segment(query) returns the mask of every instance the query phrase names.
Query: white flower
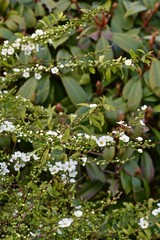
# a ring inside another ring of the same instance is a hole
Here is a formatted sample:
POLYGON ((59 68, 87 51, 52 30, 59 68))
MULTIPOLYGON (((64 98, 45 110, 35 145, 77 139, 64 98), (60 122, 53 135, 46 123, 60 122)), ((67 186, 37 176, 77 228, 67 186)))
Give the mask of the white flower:
POLYGON ((139 141, 143 141, 143 138, 141 137, 137 137, 136 140, 139 141))
POLYGON ((83 164, 81 165, 85 166, 87 161, 87 157, 82 157, 82 160, 83 164))
POLYGON ((160 207, 160 203, 157 203, 157 206, 160 207))
POLYGON ((144 151, 141 149, 137 149, 138 152, 141 153, 144 151))
POLYGON ((64 218, 58 222, 59 227, 62 228, 68 227, 72 224, 73 220, 73 218, 64 218))
POLYGON ((41 79, 41 74, 39 73, 35 73, 34 75, 37 80, 41 79))
POLYGON ((140 218, 140 222, 137 224, 141 226, 141 228, 146 229, 149 225, 148 221, 146 219, 142 218, 140 218))
POLYGON ((129 142, 129 138, 130 139, 127 135, 123 133, 123 135, 121 135, 119 139, 124 142, 129 142))
POLYGON ((145 126, 145 125, 143 121, 144 120, 140 120, 140 125, 145 126))
POLYGON ((53 74, 57 74, 59 70, 57 67, 55 67, 51 68, 52 75, 53 74))
POLYGON ((103 147, 106 146, 106 140, 105 136, 103 136, 98 139, 96 139, 96 142, 99 147, 103 147))
POLYGON ((38 28, 35 32, 36 35, 43 35, 44 34, 43 30, 39 29, 38 28))
POLYGON ((132 60, 130 59, 126 59, 124 63, 125 63, 126 66, 128 66, 132 65, 132 60))
POLYGON ((97 107, 97 104, 90 104, 89 106, 90 108, 94 108, 97 107))
POLYGON ((4 131, 9 132, 13 132, 15 130, 15 126, 11 123, 13 122, 5 121, 4 121, 0 127, 0 133, 4 131))
POLYGON ((8 52, 9 51, 5 48, 1 50, 1 54, 5 56, 6 56, 8 52))
POLYGON ((59 134, 57 132, 49 130, 49 131, 46 132, 47 135, 51 135, 56 136, 59 134))
POLYGON ((23 72, 23 77, 28 78, 30 75, 30 73, 26 71, 23 72))
POLYGON ((160 208, 156 209, 155 208, 152 212, 153 215, 156 216, 160 213, 160 208))
POLYGON ((108 135, 106 136, 104 136, 104 137, 107 143, 108 142, 114 142, 114 141, 113 137, 112 137, 108 135))
POLYGON ((64 68, 64 65, 62 64, 61 63, 59 67, 61 68, 64 68))
POLYGON ((74 215, 78 218, 82 216, 83 215, 83 211, 79 210, 75 210, 77 211, 74 211, 74 215))
POLYGON ((147 105, 143 105, 145 106, 141 106, 141 108, 143 111, 147 109, 147 105))
POLYGON ((8 49, 8 54, 11 55, 14 53, 14 48, 10 46, 8 49))
POLYGON ((61 169, 55 165, 50 167, 49 166, 49 170, 53 176, 55 174, 61 169))
POLYGON ((10 172, 8 168, 7 169, 7 164, 5 162, 1 162, 3 163, 0 163, 0 174, 5 175, 10 172))

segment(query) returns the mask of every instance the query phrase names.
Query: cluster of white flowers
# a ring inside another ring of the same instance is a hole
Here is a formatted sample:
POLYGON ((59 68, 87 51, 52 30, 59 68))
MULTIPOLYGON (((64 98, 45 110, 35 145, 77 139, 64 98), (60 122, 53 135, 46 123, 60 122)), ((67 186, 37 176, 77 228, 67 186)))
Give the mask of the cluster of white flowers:
MULTIPOLYGON (((10 56, 14 54, 16 50, 21 50, 25 53, 24 54, 28 56, 31 55, 32 51, 36 50, 38 53, 39 49, 39 44, 33 42, 27 41, 29 42, 22 42, 26 39, 24 38, 25 39, 19 38, 17 38, 11 45, 8 40, 4 41, 3 48, 1 50, 1 55, 5 56, 6 58, 9 55, 10 56)), ((32 36, 31 37, 32 39, 32 36)))
POLYGON ((12 162, 14 163, 15 161, 14 167, 15 171, 19 171, 20 169, 20 168, 25 166, 27 162, 31 161, 33 158, 33 160, 37 160, 40 158, 35 155, 37 154, 31 153, 26 153, 18 151, 15 152, 15 153, 11 155, 11 157, 9 161, 12 163, 12 162))
POLYGON ((7 169, 7 164, 4 162, 0 162, 0 175, 5 175, 10 172, 8 168, 7 169))
POLYGON ((53 175, 59 172, 60 171, 64 172, 63 173, 61 176, 62 182, 63 180, 66 184, 68 178, 70 183, 74 183, 76 182, 75 178, 78 173, 76 170, 76 165, 77 167, 78 162, 71 159, 68 160, 70 161, 65 161, 64 163, 58 162, 55 163, 55 165, 49 164, 48 163, 49 170, 51 173, 53 175))
POLYGON ((157 216, 159 213, 160 215, 160 203, 157 203, 158 208, 157 208, 152 211, 152 215, 157 216))
POLYGON ((106 143, 114 143, 115 142, 113 138, 114 137, 112 137, 108 135, 106 136, 102 136, 96 139, 96 142, 99 147, 104 147, 108 144, 106 143))
POLYGON ((0 133, 5 132, 13 132, 15 129, 15 127, 12 122, 8 121, 3 121, 5 122, 1 123, 0 128, 0 133))

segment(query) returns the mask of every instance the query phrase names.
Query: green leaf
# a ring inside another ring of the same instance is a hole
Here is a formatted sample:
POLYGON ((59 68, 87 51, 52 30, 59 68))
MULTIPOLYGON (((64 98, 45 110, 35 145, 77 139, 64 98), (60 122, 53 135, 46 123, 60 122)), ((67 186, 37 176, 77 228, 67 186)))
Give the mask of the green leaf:
POLYGON ((151 197, 150 196, 150 188, 148 183, 144 178, 142 179, 145 191, 146 197, 147 198, 151 197))
POLYGON ((70 129, 69 128, 67 129, 66 130, 62 138, 62 141, 65 142, 69 140, 70 138, 70 129))
POLYGON ((128 175, 125 171, 121 170, 120 173, 120 177, 122 186, 126 194, 129 194, 132 190, 132 180, 131 176, 128 175))
POLYGON ((85 85, 89 83, 90 83, 90 74, 86 73, 85 72, 82 76, 81 80, 80 78, 80 83, 81 85, 85 85))
POLYGON ((33 28, 36 24, 36 18, 35 18, 33 10, 29 7, 25 6, 23 15, 25 19, 26 25, 28 28, 33 28))
POLYGON ((55 11, 56 13, 59 12, 63 12, 69 7, 71 3, 70 0, 58 0, 60 1, 56 2, 55 9, 54 13, 55 11))
POLYGON ((63 84, 69 97, 71 101, 75 106, 79 103, 81 103, 85 101, 88 101, 88 97, 84 90, 83 89, 71 76, 67 75, 61 77, 62 81, 63 84))
POLYGON ((142 1, 135 1, 135 2, 128 4, 128 8, 124 16, 127 17, 138 13, 146 10, 147 8, 140 2, 142 1))
POLYGON ((91 179, 92 180, 99 180, 99 181, 104 183, 106 182, 106 178, 104 173, 103 172, 95 163, 91 162, 92 163, 87 163, 86 166, 87 171, 89 176, 91 179))
POLYGON ((50 84, 49 75, 45 76, 47 75, 44 76, 39 80, 37 84, 36 95, 35 100, 35 104, 40 104, 44 103, 48 96, 50 89, 50 84))
POLYGON ((102 128, 100 123, 93 117, 92 116, 91 114, 89 117, 90 124, 96 127, 101 131, 99 132, 102 132, 102 128))
POLYGON ((31 78, 27 80, 20 88, 17 93, 17 95, 21 95, 23 97, 27 99, 34 100, 35 96, 35 92, 37 85, 37 80, 35 78, 31 78))
POLYGON ((0 28, 0 37, 6 39, 8 39, 9 40, 14 38, 14 34, 9 30, 7 28, 1 27, 0 28))
POLYGON ((91 182, 92 181, 84 183, 81 190, 80 189, 80 193, 79 193, 81 198, 85 200, 89 200, 90 199, 94 196, 103 188, 104 184, 102 182, 98 181, 93 181, 91 182))
POLYGON ((159 61, 156 59, 155 58, 152 62, 151 67, 149 73, 149 83, 152 90, 156 96, 160 97, 160 77, 159 79, 160 73, 160 61, 159 61))
POLYGON ((127 52, 131 52, 129 51, 132 50, 136 52, 138 48, 139 49, 143 49, 143 45, 140 39, 138 39, 138 36, 132 36, 128 35, 125 33, 120 33, 116 32, 114 33, 113 34, 113 42, 116 44, 125 51, 127 52))
POLYGON ((36 4, 35 9, 35 16, 41 16, 41 17, 45 16, 45 11, 43 7, 41 2, 38 1, 36 4))
MULTIPOLYGON (((96 51, 102 50, 104 49, 105 51, 100 55, 104 55, 104 61, 108 60, 112 60, 113 58, 113 54, 112 49, 108 41, 104 35, 103 31, 101 35, 101 36, 98 41, 96 45, 96 51)), ((99 60, 99 55, 98 53, 97 60, 99 60)))
POLYGON ((137 109, 139 106, 141 102, 142 96, 142 83, 138 76, 134 76, 136 77, 131 78, 126 84, 124 87, 123 92, 123 98, 128 101, 128 106, 129 110, 133 110, 133 111, 137 109))
POLYGON ((60 38, 56 40, 52 40, 52 44, 54 48, 54 49, 58 49, 56 48, 61 45, 69 39, 69 35, 68 34, 64 34, 64 35, 60 37, 60 38))
POLYGON ((143 153, 141 155, 141 164, 142 174, 145 179, 149 182, 151 182, 154 176, 155 171, 154 167, 153 162, 149 154, 145 151, 143 151, 143 153))
POLYGON ((157 105, 153 107, 153 112, 160 112, 160 104, 157 105))
POLYGON ((142 187, 142 183, 140 178, 136 177, 133 177, 132 175, 132 186, 133 190, 134 198, 136 201, 143 201, 145 198, 145 193, 143 188, 142 187))
POLYGON ((114 158, 115 154, 115 147, 113 146, 111 147, 105 147, 103 153, 103 159, 107 161, 105 162, 108 162, 114 158))
POLYGON ((157 0, 143 0, 143 2, 147 9, 152 9, 153 10, 155 6, 155 5, 157 2, 157 0))

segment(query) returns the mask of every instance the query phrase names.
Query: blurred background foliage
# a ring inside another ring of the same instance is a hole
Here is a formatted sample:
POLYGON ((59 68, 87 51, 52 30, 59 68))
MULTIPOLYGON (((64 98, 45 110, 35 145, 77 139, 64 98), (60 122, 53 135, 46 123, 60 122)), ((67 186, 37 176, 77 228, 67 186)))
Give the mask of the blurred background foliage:
MULTIPOLYGON (((127 123, 133 117, 133 113, 136 109, 145 104, 148 106, 144 120, 146 127, 137 127, 135 131, 129 133, 131 138, 141 136, 145 139, 150 139, 157 144, 154 149, 146 150, 141 154, 130 149, 124 149, 120 150, 115 147, 109 148, 105 148, 103 154, 96 157, 100 160, 104 160, 109 161, 118 158, 122 160, 133 157, 133 159, 122 166, 117 163, 116 165, 111 164, 105 165, 100 167, 93 163, 86 166, 87 173, 86 178, 80 189, 80 194, 84 199, 101 198, 109 189, 114 196, 119 190, 124 190, 123 199, 127 200, 142 201, 147 198, 151 197, 156 198, 160 198, 159 180, 160 182, 160 114, 160 64, 159 60, 160 52, 160 3, 156 0, 141 0, 137 1, 125 0, 118 0, 116 1, 108 1, 108 11, 103 11, 87 22, 85 26, 81 24, 67 34, 62 35, 59 39, 53 40, 51 44, 41 48, 41 51, 34 56, 24 56, 23 52, 19 56, 19 60, 14 59, 11 65, 16 66, 22 64, 26 65, 37 61, 46 62, 52 59, 55 61, 60 61, 64 63, 77 57, 86 61, 97 58, 98 59, 103 56, 103 60, 111 60, 120 56, 133 59, 151 51, 151 61, 146 64, 141 57, 141 65, 132 72, 126 65, 122 73, 120 69, 118 71, 112 65, 106 68, 101 69, 97 66, 79 70, 63 69, 63 76, 47 74, 45 73, 39 81, 33 77, 26 80, 21 78, 14 85, 20 95, 31 100, 33 104, 47 107, 55 105, 57 112, 82 114, 87 111, 85 106, 76 105, 81 102, 92 103, 99 103, 99 97, 105 96, 107 103, 112 105, 114 110, 110 111, 106 110, 103 112, 105 123, 102 129, 103 134, 110 130, 114 130, 117 121, 125 120, 127 123), (94 55, 95 50, 98 54, 94 55)), ((83 13, 95 8, 99 5, 104 3, 104 1, 97 1, 61 0, 57 1, 49 0, 0 0, 0 41, 2 44, 4 40, 14 41, 17 37, 30 35, 37 29, 46 28, 66 23, 70 19, 77 19, 81 17, 83 13), (62 12, 66 17, 61 16, 62 12), (60 22, 56 23, 60 18, 60 22)), ((100 130, 94 126, 90 130, 94 133, 101 134, 100 130)), ((94 158, 91 154, 90 159, 94 158)))

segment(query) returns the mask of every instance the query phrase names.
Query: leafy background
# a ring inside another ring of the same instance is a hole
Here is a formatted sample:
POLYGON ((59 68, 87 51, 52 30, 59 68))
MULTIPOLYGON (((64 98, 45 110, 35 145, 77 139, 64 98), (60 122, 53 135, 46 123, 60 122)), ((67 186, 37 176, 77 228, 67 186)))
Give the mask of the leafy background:
MULTIPOLYGON (((157 144, 154 149, 146 150, 141 154, 130 149, 121 151, 113 147, 109 149, 105 148, 103 155, 98 158, 108 161, 117 157, 122 160, 134 156, 134 160, 127 163, 122 166, 114 166, 110 164, 107 172, 105 167, 99 167, 93 163, 86 166, 87 177, 80 190, 80 194, 83 198, 88 200, 94 197, 100 198, 109 189, 114 196, 118 190, 124 190, 123 199, 130 199, 136 201, 142 201, 148 197, 159 198, 160 194, 159 185, 160 177, 160 135, 159 131, 160 127, 160 119, 159 115, 160 109, 160 64, 159 60, 160 32, 160 5, 159 1, 153 0, 128 1, 122 0, 112 1, 108 1, 108 11, 102 13, 94 17, 84 25, 80 24, 68 34, 63 34, 60 39, 53 40, 51 45, 43 47, 42 51, 36 54, 35 59, 46 63, 49 60, 65 62, 78 56, 86 61, 94 59, 92 52, 97 51, 98 60, 103 54, 106 61, 122 56, 128 58, 134 58, 144 56, 144 53, 151 52, 151 62, 143 62, 143 57, 140 66, 136 68, 136 71, 132 71, 126 66, 123 72, 119 69, 117 72, 113 65, 102 69, 98 67, 90 67, 86 70, 80 69, 72 71, 72 69, 63 69, 63 76, 47 74, 43 74, 42 78, 38 81, 33 77, 26 80, 20 79, 15 84, 17 90, 17 94, 29 99, 36 105, 47 107, 56 105, 56 112, 74 113, 79 114, 86 112, 86 106, 76 105, 81 102, 92 103, 99 103, 99 97, 105 96, 107 102, 112 105, 115 109, 111 111, 106 110, 103 112, 105 124, 102 129, 97 128, 94 116, 92 120, 94 127, 90 129, 93 133, 105 133, 110 130, 114 129, 116 122, 122 120, 129 121, 132 117, 135 110, 145 104, 148 106, 145 118, 146 128, 137 128, 135 132, 130 134, 131 137, 141 136, 145 139, 150 139, 157 144)), ((19 36, 29 35, 37 29, 48 27, 52 27, 52 24, 56 25, 58 17, 63 25, 69 19, 80 18, 82 14, 104 3, 104 1, 95 1, 61 0, 57 1, 49 0, 34 1, 30 0, 23 0, 19 1, 13 0, 0 0, 0 40, 2 44, 4 40, 14 41, 19 36), (59 14, 62 12, 68 17, 65 19, 59 14)), ((12 65, 16 66, 20 63, 26 65, 31 63, 35 60, 21 53, 18 60, 13 60, 12 65)))

